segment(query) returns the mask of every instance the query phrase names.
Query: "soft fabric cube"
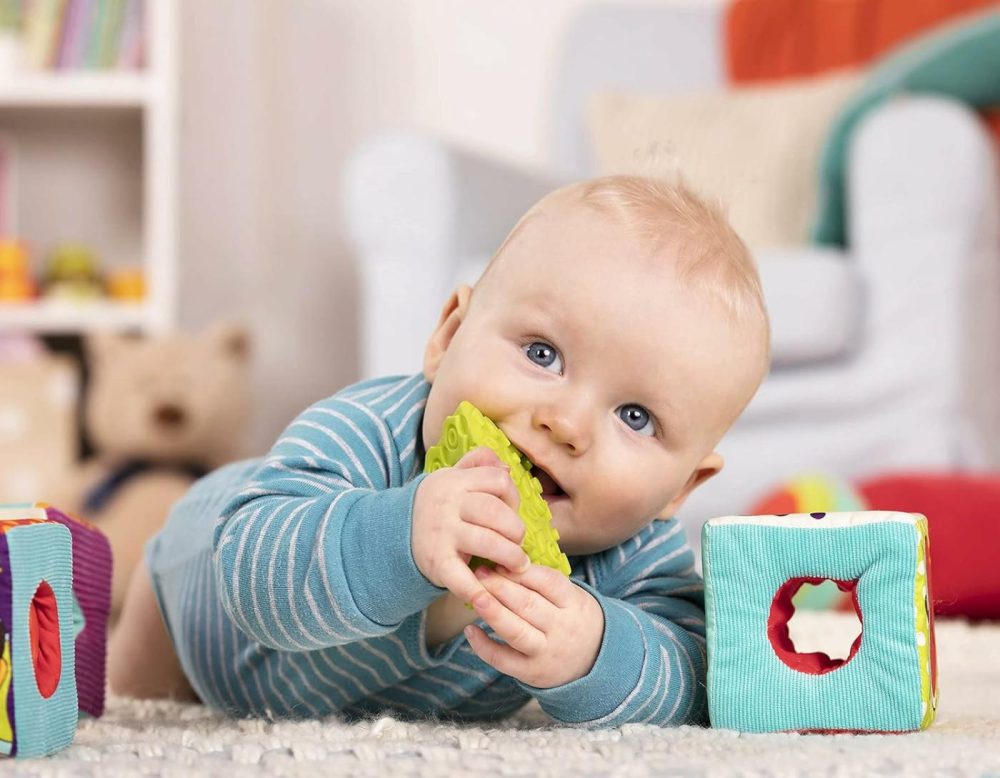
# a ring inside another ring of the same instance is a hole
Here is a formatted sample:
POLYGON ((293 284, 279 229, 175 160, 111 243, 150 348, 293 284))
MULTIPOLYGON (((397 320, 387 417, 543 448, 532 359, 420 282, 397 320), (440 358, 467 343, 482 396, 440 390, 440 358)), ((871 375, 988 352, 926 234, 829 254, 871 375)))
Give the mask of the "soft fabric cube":
POLYGON ((755 516, 735 516, 709 520, 703 527, 702 545, 709 661, 708 692, 712 726, 755 732, 792 731, 902 732, 926 728, 934 719, 937 700, 933 623, 929 594, 929 549, 926 517, 903 512, 846 512, 755 516), (803 583, 813 583, 832 579, 841 590, 851 593, 863 630, 846 660, 833 660, 821 652, 797 653, 790 639, 787 624, 794 610, 790 600, 803 583))
POLYGON ((96 718, 103 714, 105 703, 107 641, 112 592, 112 552, 107 537, 93 524, 44 504, 37 504, 34 510, 42 510, 49 520, 62 524, 70 531, 73 553, 73 592, 76 678, 79 712, 96 718))
POLYGON ((74 736, 78 715, 74 657, 72 570, 72 538, 66 527, 47 519, 28 516, 19 518, 0 518, 0 637, 0 755, 27 757, 49 754, 70 744, 74 736))

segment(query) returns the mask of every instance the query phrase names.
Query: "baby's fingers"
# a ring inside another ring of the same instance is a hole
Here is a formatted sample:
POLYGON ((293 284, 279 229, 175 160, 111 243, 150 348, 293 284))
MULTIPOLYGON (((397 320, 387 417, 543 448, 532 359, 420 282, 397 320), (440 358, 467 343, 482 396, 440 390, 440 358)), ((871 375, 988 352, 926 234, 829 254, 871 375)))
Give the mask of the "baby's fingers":
POLYGON ((510 469, 491 448, 480 446, 469 451, 453 466, 460 469, 468 469, 478 467, 495 467, 505 469, 510 469))
POLYGON ((480 557, 501 565, 511 570, 526 570, 531 563, 528 556, 519 545, 493 530, 472 524, 466 523, 459 530, 457 549, 462 553, 480 557))
POLYGON ((524 523, 518 514, 505 503, 493 495, 480 493, 468 493, 463 499, 459 509, 459 515, 462 520, 468 523, 493 530, 504 536, 518 545, 523 541, 526 529, 524 523))
POLYGON ((496 496, 510 507, 512 511, 517 512, 520 504, 520 495, 510 475, 510 468, 490 449, 481 447, 471 450, 454 467, 465 471, 462 476, 465 488, 470 492, 484 493, 496 496))
POLYGON ((546 634, 508 608, 504 603, 488 592, 476 596, 472 603, 477 614, 493 628, 497 636, 501 638, 512 648, 521 654, 532 656, 538 655, 544 648, 546 643, 546 634))
POLYGON ((476 572, 476 576, 483 584, 486 591, 490 593, 505 607, 536 629, 544 633, 549 632, 558 617, 558 608, 541 594, 526 587, 516 581, 513 574, 479 568, 476 572))
POLYGON ((448 565, 442 572, 441 578, 442 586, 454 594, 464 603, 471 603, 474 597, 480 592, 486 591, 483 586, 467 563, 456 557, 454 562, 448 565))
POLYGON ((560 608, 572 607, 574 599, 578 598, 581 590, 572 580, 558 571, 546 566, 534 564, 524 571, 502 570, 497 572, 502 576, 507 577, 516 582, 526 589, 536 592, 547 601, 560 608))
POLYGON ((508 645, 504 645, 490 638, 480 626, 470 625, 465 628, 464 633, 471 648, 483 661, 505 674, 520 678, 525 665, 525 657, 508 645))

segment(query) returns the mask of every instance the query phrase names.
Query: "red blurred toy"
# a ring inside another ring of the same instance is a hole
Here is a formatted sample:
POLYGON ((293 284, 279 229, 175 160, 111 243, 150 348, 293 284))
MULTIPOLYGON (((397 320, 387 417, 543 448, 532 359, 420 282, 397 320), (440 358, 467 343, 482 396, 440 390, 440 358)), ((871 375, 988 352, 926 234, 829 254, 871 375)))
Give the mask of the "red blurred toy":
POLYGON ((932 474, 915 472, 888 474, 866 479, 852 486, 829 476, 823 476, 830 488, 809 491, 799 488, 804 479, 794 480, 767 495, 750 510, 753 515, 789 512, 790 504, 799 512, 836 510, 835 506, 828 504, 830 495, 839 495, 838 500, 850 497, 860 510, 892 510, 924 514, 928 520, 932 564, 934 573, 933 594, 935 614, 941 616, 962 616, 974 619, 1000 619, 1000 475, 978 474, 932 474), (803 506, 802 501, 818 503, 803 506))

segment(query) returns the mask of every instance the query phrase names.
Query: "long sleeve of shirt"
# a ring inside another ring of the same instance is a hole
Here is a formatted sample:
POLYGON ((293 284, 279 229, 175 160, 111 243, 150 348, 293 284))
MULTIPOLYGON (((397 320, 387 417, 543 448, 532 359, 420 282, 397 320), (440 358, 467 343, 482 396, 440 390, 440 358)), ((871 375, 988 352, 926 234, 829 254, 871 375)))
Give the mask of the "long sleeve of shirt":
POLYGON ((419 423, 428 385, 416 377, 405 382, 364 384, 309 407, 290 424, 247 483, 223 508, 213 538, 215 572, 221 602, 236 626, 265 647, 293 651, 307 651, 383 635, 397 630, 404 619, 422 610, 443 591, 429 582, 415 566, 410 547, 413 500, 423 476, 413 477, 417 464, 419 423))
POLYGON ((589 727, 609 727, 631 722, 641 722, 661 725, 700 724, 707 720, 706 676, 707 672, 703 584, 693 569, 693 553, 686 541, 682 526, 674 520, 658 521, 618 547, 585 560, 586 583, 578 581, 602 606, 605 622, 604 635, 595 664, 587 676, 559 687, 540 689, 523 685, 549 715, 563 722, 589 727))

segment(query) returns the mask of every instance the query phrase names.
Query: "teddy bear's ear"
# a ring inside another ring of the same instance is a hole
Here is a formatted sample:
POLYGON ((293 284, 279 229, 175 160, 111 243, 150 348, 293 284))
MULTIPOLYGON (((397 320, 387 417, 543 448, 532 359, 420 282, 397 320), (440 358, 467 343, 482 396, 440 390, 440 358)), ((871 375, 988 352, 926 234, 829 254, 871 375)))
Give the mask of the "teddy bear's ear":
POLYGON ((88 361, 92 364, 107 363, 114 360, 115 356, 119 354, 125 343, 131 338, 112 332, 96 332, 88 335, 85 341, 85 350, 88 361))
POLYGON ((207 338, 213 346, 227 355, 242 361, 248 360, 250 355, 250 336, 246 327, 236 322, 221 322, 212 326, 207 333, 207 338))

